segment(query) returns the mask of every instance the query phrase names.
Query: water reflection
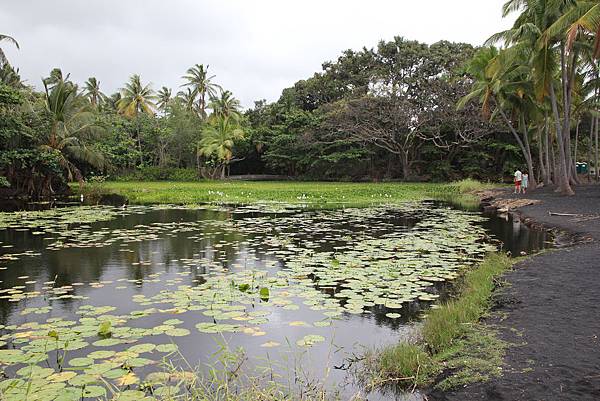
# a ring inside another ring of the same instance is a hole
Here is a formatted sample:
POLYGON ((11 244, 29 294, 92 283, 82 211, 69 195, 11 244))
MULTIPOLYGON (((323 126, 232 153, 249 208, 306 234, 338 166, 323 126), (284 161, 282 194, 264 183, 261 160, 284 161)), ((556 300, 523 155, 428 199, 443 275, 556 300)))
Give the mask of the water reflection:
MULTIPOLYGON (((317 251, 344 251, 347 244, 342 237, 359 242, 362 237, 381 237, 387 234, 402 235, 420 221, 419 213, 404 215, 382 211, 367 215, 321 224, 317 218, 304 225, 294 224, 298 216, 205 210, 163 209, 129 213, 110 221, 94 223, 85 229, 75 224, 45 234, 36 234, 31 230, 12 229, 0 230, 0 243, 12 247, 0 249, 2 255, 26 252, 34 253, 2 264, 0 279, 3 290, 25 285, 26 291, 46 291, 55 287, 54 296, 26 298, 14 303, 5 297, 0 300, 0 324, 6 325, 57 317, 77 320, 76 310, 83 305, 115 305, 119 314, 126 314, 144 307, 132 302, 132 298, 141 295, 150 296, 185 285, 196 286, 205 282, 207 275, 256 269, 267 270, 275 275, 284 267, 287 254, 275 251, 283 241, 317 251), (25 308, 48 306, 54 307, 48 315, 20 315, 25 308), (244 219, 254 229, 243 233, 236 229, 235 223, 244 219), (271 225, 272 218, 278 218, 278 225, 271 225), (336 239, 332 239, 331 232, 336 232, 336 239)), ((401 319, 387 319, 385 307, 374 306, 369 313, 346 315, 333 326, 322 331, 332 339, 330 343, 315 347, 301 356, 301 361, 312 374, 320 375, 324 369, 323 355, 328 355, 328 364, 343 365, 346 357, 360 346, 378 346, 394 343, 410 334, 412 328, 406 322, 418 315, 425 303, 413 302, 403 307, 401 319), (330 351, 334 343, 336 352, 330 351)), ((544 233, 531 230, 517 222, 494 217, 481 223, 491 235, 502 241, 513 254, 543 248, 546 238, 544 233)), ((270 309, 269 322, 263 326, 269 340, 294 344, 296 339, 315 332, 315 327, 289 326, 289 313, 266 303, 260 307, 270 309)), ((215 348, 215 341, 207 336, 192 335, 175 340, 190 364, 207 363, 215 348)), ((265 355, 262 337, 224 335, 222 339, 232 347, 240 346, 256 355, 265 355)), ((295 312, 294 319, 311 323, 322 319, 322 315, 298 300, 299 310, 295 312)), ((209 319, 193 310, 176 316, 185 322, 182 326, 196 334, 195 324, 209 319)), ((163 315, 152 315, 136 320, 137 327, 156 327, 167 318, 163 315)), ((345 373, 340 370, 330 374, 331 383, 343 382, 345 373)), ((292 359, 300 357, 290 350, 271 350, 271 356, 285 354, 292 359)), ((165 341, 158 337, 152 341, 165 341)))

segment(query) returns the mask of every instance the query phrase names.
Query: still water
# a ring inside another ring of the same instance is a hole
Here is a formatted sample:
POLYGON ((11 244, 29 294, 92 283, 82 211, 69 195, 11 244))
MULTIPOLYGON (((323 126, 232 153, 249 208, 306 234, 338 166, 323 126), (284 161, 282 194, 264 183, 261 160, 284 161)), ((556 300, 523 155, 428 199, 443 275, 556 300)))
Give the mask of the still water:
MULTIPOLYGON (((0 314, 4 348, 21 350, 17 357, 0 357, 9 377, 18 377, 17 369, 33 363, 60 373, 67 364, 74 375, 56 393, 117 380, 132 372, 139 382, 150 372, 164 369, 159 362, 163 357, 183 366, 216 365, 224 350, 244 349, 244 369, 267 371, 293 387, 316 381, 339 391, 344 400, 362 391, 347 373, 353 359, 366 349, 383 346, 411 336, 414 320, 443 294, 442 287, 483 257, 489 249, 499 246, 515 255, 532 252, 549 246, 546 232, 532 230, 516 221, 459 210, 435 202, 421 202, 392 207, 311 211, 299 209, 269 210, 250 207, 229 208, 131 207, 124 210, 110 207, 56 209, 51 215, 38 212, 4 214, 0 222, 0 314), (58 332, 59 344, 48 348, 48 332, 58 332), (90 374, 90 366, 103 364, 107 370, 90 374), (67 348, 69 352, 62 362, 57 360, 67 348), (99 329, 104 322, 106 334, 99 329)), ((399 396, 372 394, 369 399, 416 399, 417 395, 399 396)), ((36 384, 44 386, 44 377, 36 384)))

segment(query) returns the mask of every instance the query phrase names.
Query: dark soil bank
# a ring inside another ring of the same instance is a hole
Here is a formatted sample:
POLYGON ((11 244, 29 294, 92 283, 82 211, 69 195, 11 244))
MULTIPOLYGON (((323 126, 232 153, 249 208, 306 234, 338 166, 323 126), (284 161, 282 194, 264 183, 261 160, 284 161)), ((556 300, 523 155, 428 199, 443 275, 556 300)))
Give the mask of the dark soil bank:
POLYGON ((428 396, 429 400, 600 400, 600 185, 577 187, 575 197, 563 197, 548 189, 539 190, 526 197, 541 200, 539 204, 523 207, 520 211, 523 217, 548 226, 565 230, 574 235, 576 243, 538 255, 519 263, 505 277, 509 285, 499 292, 494 315, 487 323, 498 327, 502 338, 515 345, 508 349, 502 377, 482 384, 468 386, 455 392, 442 394, 434 392, 428 396), (549 212, 575 214, 579 216, 550 216, 549 212))

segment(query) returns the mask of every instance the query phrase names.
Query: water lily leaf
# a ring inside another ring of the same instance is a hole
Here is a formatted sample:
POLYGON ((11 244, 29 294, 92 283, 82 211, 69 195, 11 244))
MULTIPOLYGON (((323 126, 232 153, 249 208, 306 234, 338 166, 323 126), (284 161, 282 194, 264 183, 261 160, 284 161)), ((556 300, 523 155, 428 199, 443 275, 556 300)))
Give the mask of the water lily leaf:
POLYGON ((116 383, 120 386, 126 386, 137 383, 140 379, 132 372, 129 373, 117 379, 116 383))
POLYGON ((270 341, 265 343, 264 343, 260 345, 261 347, 268 348, 276 347, 280 345, 280 343, 274 341, 270 341))
POLYGON ((70 360, 69 361, 69 365, 75 367, 79 367, 88 366, 94 363, 93 359, 85 357, 81 357, 79 358, 74 358, 70 360))
POLYGON ((65 371, 61 372, 55 373, 47 377, 48 381, 53 382, 65 382, 77 376, 77 373, 72 371, 65 371))
POLYGON ((317 343, 322 342, 326 339, 322 336, 318 335, 307 335, 302 338, 302 339, 297 341, 297 345, 305 347, 309 347, 317 343))

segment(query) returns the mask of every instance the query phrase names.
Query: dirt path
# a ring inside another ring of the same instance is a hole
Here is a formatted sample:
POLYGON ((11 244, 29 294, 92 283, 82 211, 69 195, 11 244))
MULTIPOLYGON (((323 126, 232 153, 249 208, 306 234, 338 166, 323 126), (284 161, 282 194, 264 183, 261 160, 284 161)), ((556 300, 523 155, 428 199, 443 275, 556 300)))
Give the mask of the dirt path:
MULTIPOLYGON (((492 317, 486 323, 497 326, 503 339, 518 346, 509 348, 502 377, 483 384, 473 385, 456 392, 443 394, 435 393, 429 395, 429 400, 505 400, 509 401, 526 400, 600 400, 600 185, 576 188, 577 196, 568 198, 558 195, 546 188, 526 196, 541 202, 518 209, 522 216, 549 227, 556 227, 575 235, 578 243, 538 255, 517 264, 514 270, 505 275, 505 279, 510 284, 498 294, 498 304, 492 317), (578 216, 550 216, 548 212, 571 214, 578 216)), ((504 198, 514 198, 513 194, 504 194, 504 198)))

